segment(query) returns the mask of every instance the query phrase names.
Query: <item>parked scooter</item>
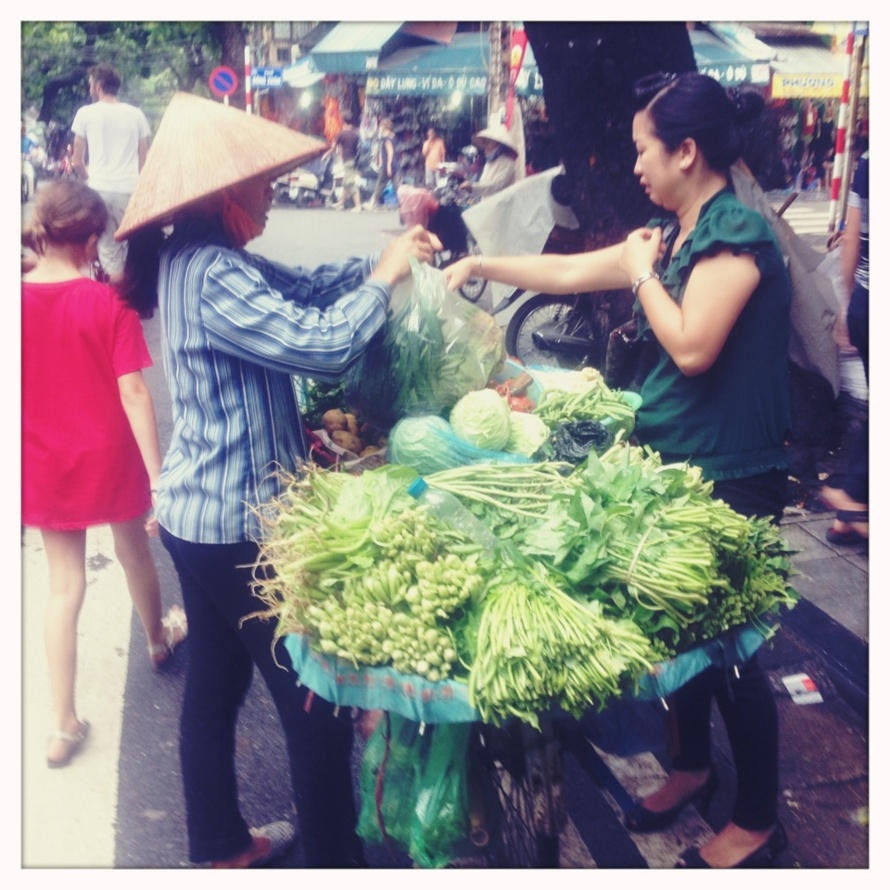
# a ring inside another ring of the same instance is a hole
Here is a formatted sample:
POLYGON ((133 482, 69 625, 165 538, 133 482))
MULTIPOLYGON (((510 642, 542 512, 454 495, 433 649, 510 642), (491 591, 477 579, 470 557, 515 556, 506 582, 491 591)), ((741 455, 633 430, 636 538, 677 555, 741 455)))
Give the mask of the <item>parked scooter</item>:
POLYGON ((276 204, 303 207, 321 207, 330 201, 334 186, 333 165, 333 158, 320 156, 276 179, 273 188, 273 200, 276 204))

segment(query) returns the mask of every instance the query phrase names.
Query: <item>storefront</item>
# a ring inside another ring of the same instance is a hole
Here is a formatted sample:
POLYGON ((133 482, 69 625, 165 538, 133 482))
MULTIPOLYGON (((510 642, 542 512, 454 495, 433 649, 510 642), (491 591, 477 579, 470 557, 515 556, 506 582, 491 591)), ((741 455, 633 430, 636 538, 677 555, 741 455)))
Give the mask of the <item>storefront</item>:
MULTIPOLYGON (((829 190, 837 133, 836 128, 847 75, 846 34, 843 28, 838 32, 839 38, 829 42, 827 37, 816 34, 806 37, 762 36, 774 51, 769 96, 771 106, 782 111, 784 124, 783 143, 789 175, 795 188, 801 190, 829 190)), ((856 85, 857 103, 846 120, 852 151, 857 155, 862 149, 868 133, 868 68, 866 63, 856 85)))
MULTIPOLYGON (((402 174, 417 181, 422 177, 422 159, 420 151, 427 128, 435 126, 446 142, 448 160, 455 159, 460 149, 469 144, 473 134, 487 125, 489 94, 490 47, 488 32, 455 33, 448 45, 406 48, 395 52, 366 77, 366 107, 376 114, 387 114, 395 119, 402 174)), ((527 159, 532 170, 538 169, 536 160, 545 156, 540 147, 551 135, 543 113, 543 83, 529 46, 515 87, 524 125, 527 159)), ((553 158, 551 152, 546 154, 548 162, 553 158)))

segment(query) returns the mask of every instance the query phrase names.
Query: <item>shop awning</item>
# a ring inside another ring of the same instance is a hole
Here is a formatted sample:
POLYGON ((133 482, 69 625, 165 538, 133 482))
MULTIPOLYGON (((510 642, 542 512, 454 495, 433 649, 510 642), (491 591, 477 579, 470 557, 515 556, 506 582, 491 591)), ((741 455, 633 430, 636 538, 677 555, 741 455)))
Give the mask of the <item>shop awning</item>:
POLYGON ((286 84, 297 89, 304 89, 313 85, 323 79, 324 74, 317 71, 311 58, 307 56, 298 60, 292 64, 283 68, 283 79, 286 84))
POLYGON ((732 45, 710 30, 695 29, 688 32, 699 72, 711 76, 726 87, 743 83, 766 87, 770 81, 770 54, 766 46, 763 53, 745 51, 739 46, 732 45))
MULTIPOLYGON (((482 96, 487 94, 489 70, 489 40, 486 32, 456 33, 448 45, 404 48, 394 52, 380 64, 377 70, 368 75, 366 89, 368 95, 391 95, 426 96, 449 95, 458 90, 466 95, 482 96)), ((517 80, 516 89, 518 95, 541 94, 542 84, 531 48, 527 47, 522 70, 517 80)))
POLYGON ((363 74, 377 69, 380 55, 386 43, 398 33, 404 22, 340 22, 312 48, 310 56, 318 72, 337 74, 363 74))
MULTIPOLYGON (((774 45, 776 56, 773 65, 772 90, 772 98, 841 98, 846 70, 846 61, 843 53, 835 53, 823 46, 795 45, 774 45)), ((867 90, 859 93, 866 96, 867 90)))

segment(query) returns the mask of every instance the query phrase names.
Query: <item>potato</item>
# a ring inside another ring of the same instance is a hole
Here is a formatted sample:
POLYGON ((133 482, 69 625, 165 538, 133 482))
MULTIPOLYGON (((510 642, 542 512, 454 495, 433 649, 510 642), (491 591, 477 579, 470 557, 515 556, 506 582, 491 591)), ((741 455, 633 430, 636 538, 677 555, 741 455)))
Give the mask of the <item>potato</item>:
POLYGON ((362 458, 367 457, 367 456, 378 453, 380 450, 377 446, 369 445, 364 448, 358 455, 362 458))
POLYGON ((329 434, 333 442, 340 447, 357 455, 363 450, 364 446, 363 442, 356 436, 346 430, 335 430, 329 434))
POLYGON ((323 414, 322 419, 322 425, 325 431, 330 435, 336 430, 347 430, 347 421, 346 416, 342 410, 338 409, 330 409, 323 414))
POLYGON ((346 429, 352 434, 357 437, 360 437, 359 426, 358 420, 354 414, 348 412, 344 414, 346 422, 346 429))

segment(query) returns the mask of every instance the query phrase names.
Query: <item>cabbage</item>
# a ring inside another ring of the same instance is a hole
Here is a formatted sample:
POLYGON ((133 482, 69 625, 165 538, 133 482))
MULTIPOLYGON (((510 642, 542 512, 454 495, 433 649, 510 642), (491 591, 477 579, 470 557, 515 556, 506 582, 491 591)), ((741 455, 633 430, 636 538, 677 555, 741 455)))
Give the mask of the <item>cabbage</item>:
POLYGON ((525 412, 511 411, 509 420, 510 424, 509 438, 504 450, 508 452, 521 454, 527 457, 533 456, 549 438, 550 429, 538 416, 525 412))
POLYGON ((466 466, 479 462, 501 462, 521 465, 530 461, 524 455, 480 448, 456 435, 449 423, 437 414, 402 418, 389 433, 386 456, 391 463, 410 467, 423 476, 443 470, 466 466))
POLYGON ((448 448, 442 445, 443 439, 453 436, 449 423, 443 418, 437 415, 423 415, 415 417, 407 417, 400 420, 390 432, 387 444, 388 456, 391 462, 411 467, 422 475, 450 468, 456 465, 452 460, 448 448))
POLYGON ((451 410, 450 423, 456 435, 477 447, 496 451, 503 450, 509 438, 511 411, 505 399, 492 389, 483 389, 470 392, 460 398, 451 410))

